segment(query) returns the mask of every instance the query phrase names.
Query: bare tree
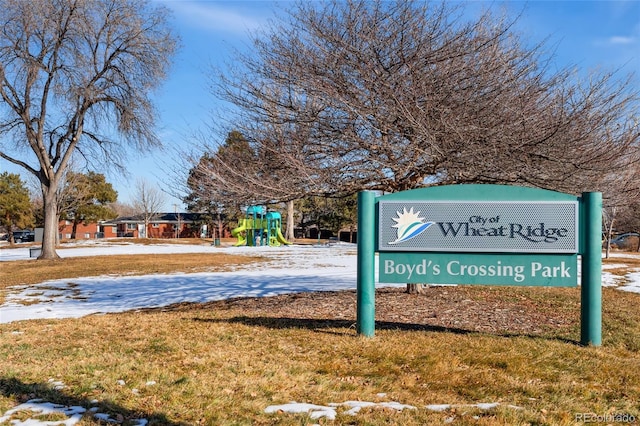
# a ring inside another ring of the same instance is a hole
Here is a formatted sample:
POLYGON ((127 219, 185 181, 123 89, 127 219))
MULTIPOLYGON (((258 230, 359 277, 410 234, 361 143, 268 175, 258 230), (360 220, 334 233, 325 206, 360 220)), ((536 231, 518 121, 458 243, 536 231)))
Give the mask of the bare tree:
POLYGON ((136 210, 135 209, 132 205, 125 203, 117 201, 114 203, 112 203, 108 206, 116 213, 118 217, 125 216, 132 216, 136 214, 136 210))
POLYGON ((0 0, 0 90, 2 117, 0 121, 0 157, 22 167, 38 179, 43 196, 45 216, 42 258, 56 258, 55 244, 58 216, 56 194, 65 170, 74 155, 79 155, 88 160, 95 159, 104 164, 119 165, 119 155, 129 148, 143 148, 159 144, 153 128, 155 115, 150 98, 151 91, 165 78, 177 42, 168 27, 168 10, 145 0, 0 0))
POLYGON ((288 18, 256 37, 253 51, 236 59, 242 65, 222 75, 216 93, 242 111, 237 127, 250 138, 257 132, 255 152, 278 152, 283 164, 300 164, 291 178, 299 179, 292 187, 333 194, 352 193, 366 188, 391 193, 423 186, 460 183, 518 184, 575 193, 604 188, 610 167, 627 168, 640 147, 638 88, 615 73, 595 74, 581 81, 573 69, 556 67, 543 44, 527 47, 512 29, 513 22, 487 13, 474 20, 463 20, 463 10, 448 3, 369 0, 333 0, 320 3, 299 2, 288 18), (301 138, 278 137, 278 130, 288 127, 305 129, 301 138), (304 152, 304 162, 297 162, 304 152))
MULTIPOLYGON (((629 160, 625 168, 618 168, 615 163, 607 174, 604 180, 605 184, 605 190, 603 200, 603 221, 605 244, 605 254, 607 258, 609 257, 611 240, 614 230, 620 226, 623 230, 630 231, 636 230, 640 232, 640 223, 638 206, 640 206, 640 157, 634 161, 629 160)), ((640 245, 637 250, 640 251, 640 245)), ((633 155, 630 151, 629 155, 633 155)))
MULTIPOLYGON (((621 206, 618 218, 619 229, 626 232, 635 232, 640 234, 640 200, 637 199, 629 201, 626 205, 621 206)), ((640 252, 640 238, 636 238, 637 244, 634 249, 638 252, 640 252)))
POLYGON ((149 223, 159 215, 166 201, 164 194, 157 188, 152 186, 146 179, 139 178, 136 183, 134 197, 132 204, 134 211, 143 218, 145 231, 143 237, 148 238, 149 223))
POLYGON ((296 175, 300 180, 311 180, 318 191, 353 192, 365 188, 391 192, 427 185, 474 182, 519 184, 573 192, 596 187, 613 162, 619 164, 628 150, 637 149, 638 124, 628 119, 638 113, 638 93, 629 80, 617 80, 615 74, 594 75, 586 82, 578 81, 574 72, 568 69, 554 71, 542 45, 523 47, 508 21, 487 14, 472 22, 460 20, 460 11, 447 4, 353 0, 345 2, 299 3, 289 20, 255 40, 255 50, 238 60, 245 66, 222 77, 217 93, 243 110, 242 123, 253 124, 253 128, 240 127, 250 137, 257 127, 273 136, 256 138, 262 149, 278 153, 284 163, 296 164, 300 153, 304 152, 305 162, 296 175), (271 130, 288 126, 305 126, 303 138, 279 137, 271 130), (329 180, 320 185, 317 178, 329 180))

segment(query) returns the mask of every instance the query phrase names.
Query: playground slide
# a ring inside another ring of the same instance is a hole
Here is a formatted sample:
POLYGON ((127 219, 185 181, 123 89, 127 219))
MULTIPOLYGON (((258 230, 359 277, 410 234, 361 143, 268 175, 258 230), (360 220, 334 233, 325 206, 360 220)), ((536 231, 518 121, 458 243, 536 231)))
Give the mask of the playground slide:
POLYGON ((279 227, 273 227, 269 230, 269 221, 262 219, 255 220, 253 219, 240 219, 238 222, 238 226, 231 231, 232 236, 239 239, 233 246, 255 245, 268 244, 273 246, 277 246, 281 244, 290 245, 291 243, 284 238, 279 227), (256 238, 255 242, 250 238, 256 238), (260 237, 260 241, 256 240, 260 237))
POLYGON ((233 246, 241 246, 246 244, 246 238, 240 233, 246 230, 246 222, 243 220, 239 222, 239 226, 235 228, 231 231, 232 236, 238 238, 238 242, 233 246))
POLYGON ((279 229, 277 229, 277 235, 276 233, 277 239, 277 241, 281 243, 281 244, 290 245, 291 243, 286 240, 279 229))

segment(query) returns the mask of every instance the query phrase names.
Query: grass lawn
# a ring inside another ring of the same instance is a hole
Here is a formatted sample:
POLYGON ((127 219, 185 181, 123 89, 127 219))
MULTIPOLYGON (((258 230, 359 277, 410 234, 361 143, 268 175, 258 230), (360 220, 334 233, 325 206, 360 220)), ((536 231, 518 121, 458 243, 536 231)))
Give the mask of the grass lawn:
MULTIPOLYGON (((83 317, 78 319, 25 321, 0 325, 0 415, 23 401, 38 398, 55 403, 95 407, 121 424, 134 425, 133 419, 144 418, 152 425, 299 425, 303 424, 408 425, 442 424, 513 425, 574 425, 581 414, 640 416, 640 295, 605 288, 603 292, 603 347, 580 347, 580 323, 556 329, 546 328, 535 333, 480 332, 454 328, 380 328, 373 339, 356 336, 352 320, 335 321, 330 314, 315 313, 311 321, 304 311, 297 320, 274 309, 267 314, 231 304, 217 303, 83 317), (338 407, 336 420, 312 419, 306 414, 265 413, 265 408, 294 401, 323 405, 356 400, 376 402, 391 401, 412 405, 415 409, 364 408, 355 416, 346 413, 348 407, 338 407), (449 404, 439 412, 426 407, 435 404, 449 404), (487 409, 470 405, 480 403, 500 403, 487 409)), ((526 300, 542 313, 560 309, 579 312, 579 289, 537 289, 508 287, 499 289, 505 300, 526 300)), ((447 290, 453 295, 457 290, 476 300, 495 297, 496 287, 459 288, 447 290)), ((39 263, 30 274, 52 275, 55 264, 39 263)), ((107 424, 86 413, 78 425, 107 424)), ((227 262, 248 261, 243 259, 220 259, 220 269, 227 262)), ((33 413, 17 413, 13 419, 28 419, 33 413)), ((146 271, 150 266, 139 265, 134 268, 146 271)), ((183 268, 200 268, 192 262, 183 268)), ((212 258, 202 260, 211 268, 212 258)))

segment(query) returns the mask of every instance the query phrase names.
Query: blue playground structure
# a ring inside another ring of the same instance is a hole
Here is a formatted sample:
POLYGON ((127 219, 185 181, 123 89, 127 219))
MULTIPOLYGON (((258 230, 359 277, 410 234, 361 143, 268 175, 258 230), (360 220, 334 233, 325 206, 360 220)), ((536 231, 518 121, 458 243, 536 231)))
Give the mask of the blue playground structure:
POLYGON ((266 206, 248 206, 245 218, 238 221, 238 226, 231 231, 232 236, 238 238, 238 242, 234 246, 262 246, 266 245, 273 246, 287 245, 292 244, 283 237, 281 231, 282 221, 280 212, 267 212, 266 206))

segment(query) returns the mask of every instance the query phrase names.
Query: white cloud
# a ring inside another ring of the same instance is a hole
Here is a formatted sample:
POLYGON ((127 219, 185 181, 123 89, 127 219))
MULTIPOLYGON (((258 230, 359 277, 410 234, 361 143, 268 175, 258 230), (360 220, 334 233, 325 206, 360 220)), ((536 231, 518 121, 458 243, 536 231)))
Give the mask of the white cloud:
MULTIPOLYGON (((220 31, 241 34, 258 29, 266 23, 264 16, 258 17, 249 13, 243 13, 244 11, 238 8, 234 8, 226 3, 169 0, 162 2, 175 12, 177 17, 189 24, 212 31, 220 31)), ((246 3, 238 3, 238 5, 256 5, 248 2, 246 3)))
POLYGON ((638 40, 634 37, 624 36, 612 36, 607 40, 608 44, 617 45, 626 45, 635 43, 638 40))

